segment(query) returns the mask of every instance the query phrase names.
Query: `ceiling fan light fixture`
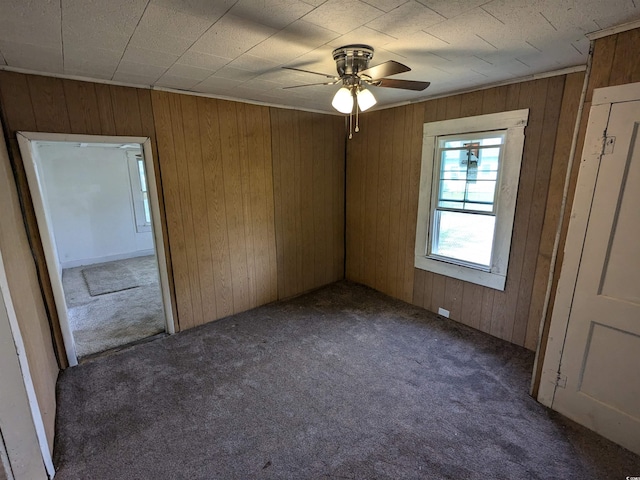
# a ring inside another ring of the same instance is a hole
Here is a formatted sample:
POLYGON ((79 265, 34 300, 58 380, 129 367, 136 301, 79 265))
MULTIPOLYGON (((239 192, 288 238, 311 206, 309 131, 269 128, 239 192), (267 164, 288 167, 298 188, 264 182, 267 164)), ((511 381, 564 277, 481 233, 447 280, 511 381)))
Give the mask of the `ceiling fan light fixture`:
POLYGON ((353 109, 354 99, 350 88, 343 86, 336 93, 333 98, 332 102, 332 106, 338 111, 342 113, 347 114, 351 113, 353 109))
POLYGON ((356 91, 357 101, 360 111, 364 112, 373 106, 377 103, 377 101, 371 91, 362 87, 356 91))

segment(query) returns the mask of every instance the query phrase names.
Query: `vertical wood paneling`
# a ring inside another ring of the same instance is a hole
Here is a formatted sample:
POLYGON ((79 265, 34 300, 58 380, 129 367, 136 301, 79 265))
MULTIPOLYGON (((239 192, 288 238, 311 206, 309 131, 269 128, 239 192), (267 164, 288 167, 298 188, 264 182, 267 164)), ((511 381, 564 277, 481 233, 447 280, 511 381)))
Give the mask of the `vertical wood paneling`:
POLYGON ((496 87, 484 90, 483 101, 482 114, 501 112, 506 110, 507 88, 503 87, 496 87))
MULTIPOLYGON (((511 341, 519 345, 524 345, 525 341, 537 261, 549 190, 550 175, 554 158, 554 152, 564 89, 565 77, 554 77, 549 79, 541 137, 537 156, 538 160, 534 177, 526 243, 524 251, 521 281, 519 286, 513 330, 511 336, 511 341)), ((531 318, 531 323, 536 323, 536 319, 531 318)), ((558 209, 556 204, 553 209, 558 209)))
POLYGON ((200 137, 207 209, 207 219, 212 261, 215 297, 216 318, 224 317, 233 313, 233 302, 231 282, 231 273, 228 236, 226 220, 226 210, 224 194, 224 180, 222 166, 219 124, 217 105, 213 102, 202 98, 198 98, 199 135, 200 137))
POLYGON ((389 244, 390 218, 391 182, 393 169, 392 158, 394 113, 394 109, 382 110, 380 118, 381 124, 379 154, 379 161, 377 191, 377 210, 375 256, 372 260, 375 264, 375 276, 374 285, 376 289, 386 293, 390 292, 387 259, 391 254, 388 250, 389 244))
POLYGON ((23 338, 25 351, 39 408, 41 412, 49 446, 53 447, 56 405, 55 396, 55 387, 59 369, 53 347, 52 338, 44 303, 40 291, 35 264, 30 250, 10 161, 4 142, 4 135, 0 131, 0 209, 2 216, 2 222, 0 230, 0 245, 9 288, 9 292, 23 338))
POLYGON ((584 73, 575 73, 567 76, 565 83, 555 142, 555 146, 549 181, 544 220, 536 262, 531 299, 528 315, 529 320, 525 337, 525 346, 530 349, 535 349, 538 338, 538 333, 547 286, 551 259, 560 213, 560 209, 551 207, 561 205, 567 166, 569 158, 573 132, 584 78, 584 73))
MULTIPOLYGON (((46 311, 57 349, 59 365, 66 368, 66 359, 49 278, 30 195, 18 146, 15 140, 15 132, 21 130, 79 134, 114 134, 148 136, 152 138, 152 150, 156 151, 153 119, 149 92, 135 89, 29 75, 0 72, 0 92, 2 96, 2 106, 10 135, 8 141, 28 234, 36 263, 40 287, 35 294, 44 296, 46 311)), ((156 176, 158 180, 158 190, 162 192, 160 172, 156 164, 156 176)), ((162 196, 160 202, 161 216, 163 213, 162 196)), ((171 270, 169 267, 169 281, 172 286, 171 270)), ((46 351, 47 346, 40 346, 41 351, 46 351)), ((165 248, 169 256, 168 244, 165 248)))
POLYGON ((404 273, 403 280, 402 299, 408 302, 412 302, 412 294, 415 271, 414 267, 416 224, 420 178, 421 154, 421 141, 423 133, 422 123, 425 116, 425 103, 420 103, 412 106, 412 113, 407 119, 406 131, 408 136, 407 140, 408 146, 404 151, 409 153, 405 161, 409 164, 408 189, 407 183, 403 183, 403 189, 406 189, 408 195, 406 200, 407 214, 404 218, 406 235, 404 237, 405 247, 404 273))
MULTIPOLYGON (((180 325, 189 328, 203 323, 203 316, 200 286, 199 268, 194 221, 194 215, 191 194, 191 187, 189 177, 189 165, 193 160, 186 157, 186 146, 182 114, 182 107, 179 95, 169 95, 169 110, 176 166, 177 182, 177 190, 181 206, 181 227, 184 233, 186 258, 186 264, 189 281, 188 291, 191 298, 192 315, 190 317, 182 316, 180 325)), ((163 155, 162 150, 158 154, 163 155)))
MULTIPOLYGON (((555 269, 551 284, 549 304, 542 327, 533 324, 527 332, 525 341, 528 348, 534 348, 540 331, 540 349, 534 375, 533 394, 536 395, 545 353, 556 290, 561 272, 567 232, 583 148, 587 123, 594 89, 628 83, 640 82, 640 67, 636 61, 631 60, 640 47, 640 28, 597 39, 594 46, 591 71, 589 76, 585 100, 580 121, 576 152, 573 161, 573 167, 570 173, 569 185, 563 223, 561 227, 558 254, 555 260, 555 269)), ((578 92, 582 86, 582 76, 568 76, 565 90, 578 92)), ((577 105, 569 102, 567 93, 563 100, 561 119, 571 109, 577 110, 577 105)), ((545 242, 544 231, 541 243, 541 253, 544 245, 548 249, 549 240, 545 242)), ((541 309, 532 300, 532 308, 536 308, 536 313, 541 309)), ((569 146, 558 143, 557 148, 568 149, 569 146)), ((550 194, 548 204, 553 200, 550 194)), ((552 173, 552 182, 556 174, 552 173)), ((548 223, 545 218, 545 228, 548 223)))
POLYGON ((332 166, 331 186, 332 185, 331 193, 333 212, 331 217, 333 221, 331 231, 327 232, 332 242, 332 251, 330 257, 333 261, 333 267, 330 271, 331 276, 328 281, 345 278, 345 215, 346 205, 345 200, 346 148, 345 144, 346 138, 344 127, 338 118, 330 122, 325 122, 325 126, 327 145, 331 145, 331 148, 325 151, 326 159, 332 166))
POLYGON ((363 261, 364 267, 363 271, 364 283, 374 287, 376 278, 376 252, 378 208, 378 185, 380 157, 381 136, 382 132, 381 123, 381 112, 372 112, 369 121, 367 130, 358 134, 359 140, 366 142, 366 169, 363 175, 358 175, 365 184, 365 202, 363 207, 365 220, 364 239, 364 254, 363 261))
MULTIPOLYGON (((400 134, 396 141, 400 144, 395 146, 394 151, 399 163, 398 168, 401 172, 399 180, 400 195, 398 199, 397 212, 393 212, 399 221, 396 227, 398 231, 397 245, 398 255, 397 262, 389 267, 396 270, 396 293, 397 297, 407 302, 411 301, 411 292, 408 287, 405 276, 406 276, 407 256, 408 252, 406 247, 407 243, 406 239, 408 232, 406 227, 410 210, 409 201, 411 166, 411 142, 402 142, 400 134)), ((413 107, 399 110, 402 114, 403 133, 412 130, 413 118, 415 108, 413 107)))
MULTIPOLYGON (((425 272, 423 291, 422 295, 423 297, 423 307, 431 311, 437 311, 437 308, 432 305, 432 295, 434 283, 434 274, 431 272, 425 272)), ((417 273, 420 269, 415 269, 417 273)))
POLYGON ((48 132, 71 133, 66 100, 64 92, 63 83, 62 79, 38 76, 29 76, 27 77, 33 110, 35 115, 37 131, 48 132))
POLYGON ((311 140, 313 142, 311 160, 311 177, 313 221, 313 237, 312 241, 315 245, 314 252, 314 285, 326 284, 332 276, 333 265, 332 256, 333 246, 325 242, 317 242, 332 225, 333 205, 330 210, 322 203, 323 191, 329 192, 333 187, 332 182, 333 175, 327 175, 326 162, 326 153, 324 147, 331 136, 330 126, 320 121, 313 121, 311 140))
POLYGON ((247 286, 248 304, 252 306, 257 304, 256 297, 256 282, 255 249, 256 239, 254 238, 253 219, 253 211, 251 199, 251 171, 249 165, 249 160, 246 118, 246 114, 245 104, 237 103, 236 108, 238 129, 237 134, 239 149, 239 156, 242 203, 242 220, 245 243, 247 286))
POLYGON ((387 255, 385 259, 387 263, 386 268, 386 291, 394 293, 399 296, 400 290, 398 283, 398 274, 399 254, 404 252, 399 243, 400 224, 403 171, 403 166, 405 119, 407 109, 397 108, 392 110, 393 119, 389 129, 394 133, 391 139, 391 150, 390 161, 391 171, 389 177, 389 200, 388 211, 389 223, 387 255))
POLYGON ((268 109, 263 108, 252 105, 245 105, 245 118, 248 148, 249 186, 252 217, 251 226, 253 232, 254 246, 253 253, 255 268, 255 299, 256 305, 261 305, 274 300, 277 296, 276 279, 277 273, 276 266, 273 204, 272 174, 271 167, 271 136, 268 113, 268 109))
POLYGON ((0 72, 0 95, 13 166, 3 165, 8 188, 2 190, 9 195, 11 184, 19 188, 11 207, 15 222, 7 232, 18 235, 8 248, 12 259, 6 262, 12 288, 22 293, 13 300, 25 333, 25 343, 48 436, 52 438, 55 413, 55 380, 58 370, 52 348, 49 320, 61 353, 63 348, 41 244, 15 133, 20 130, 57 133, 150 136, 157 163, 155 167, 165 234, 172 299, 179 330, 262 304, 343 278, 344 246, 344 134, 342 118, 294 112, 145 90, 4 72, 0 72), (272 111, 288 125, 272 126, 272 111), (28 233, 19 237, 23 213, 28 233), (33 252, 38 270, 29 267, 33 252), (21 215, 18 196, 25 210, 21 215))
MULTIPOLYGON (((366 190, 363 175, 366 171, 366 158, 367 150, 366 137, 357 134, 354 139, 348 140, 346 148, 346 182, 347 205, 346 220, 348 227, 346 233, 346 274, 352 281, 365 283, 363 271, 364 263, 365 196, 366 190)), ((363 130, 370 128, 368 121, 371 115, 361 117, 360 125, 363 130)))
POLYGON ((231 102, 153 91, 152 98, 165 193, 167 221, 170 246, 175 253, 174 270, 176 297, 182 328, 188 328, 273 301, 277 298, 277 270, 270 116, 269 108, 231 102))
POLYGON ((544 79, 540 81, 526 82, 520 85, 519 108, 529 108, 529 122, 524 133, 526 137, 522 161, 513 229, 510 257, 505 288, 503 292, 498 291, 494 292, 494 306, 490 334, 506 340, 511 340, 514 324, 520 320, 515 317, 519 288, 522 279, 523 265, 531 206, 534 187, 536 169, 539 159, 538 155, 542 132, 544 117, 548 79, 544 79))
MULTIPOLYGON (((143 136, 150 136, 152 153, 154 159, 153 166, 158 194, 158 206, 161 219, 166 219, 161 222, 160 227, 162 231, 163 245, 165 253, 165 265, 167 273, 169 291, 173 293, 170 296, 172 311, 177 313, 177 305, 174 293, 175 287, 173 276, 173 267, 171 259, 167 225, 165 203, 163 191, 162 174, 158 157, 157 140, 155 130, 152 101, 150 91, 143 89, 138 89, 137 92, 140 115, 141 125, 143 136)), ((177 328, 178 323, 177 315, 174 314, 174 323, 177 328)))
POLYGON ((115 121, 115 135, 149 135, 142 131, 142 123, 138 100, 137 89, 117 86, 109 86, 111 97, 111 104, 115 121))
MULTIPOLYGON (((544 294, 536 278, 543 225, 547 209, 559 209, 559 204, 548 202, 558 126, 562 121, 568 130, 574 126, 569 114, 559 117, 564 96, 564 76, 487 89, 365 115, 359 141, 348 148, 349 175, 362 180, 360 184, 350 180, 347 186, 348 234, 348 253, 359 258, 348 258, 347 278, 358 281, 436 312, 441 307, 449 310, 451 318, 518 344, 532 348, 530 338, 540 319, 532 317, 531 304, 543 302, 544 294), (413 268, 415 241, 415 228, 422 145, 422 124, 428 122, 511 110, 529 107, 530 115, 527 130, 506 290, 502 292, 413 268), (400 267, 394 270, 391 265, 404 263, 405 273, 400 281, 400 267)), ((580 93, 571 88, 566 94, 575 102, 580 93)), ((566 164, 553 170, 554 175, 563 176, 566 164)), ((542 270, 537 275, 544 277, 542 270)))
POLYGON ((232 284, 234 312, 239 312, 251 308, 248 278, 247 253, 247 241, 245 236, 241 169, 236 107, 235 103, 221 100, 218 104, 219 117, 223 119, 220 123, 220 131, 222 143, 222 163, 224 175, 224 188, 230 251, 232 284))
POLYGON ((162 176, 163 195, 166 207, 166 221, 171 252, 177 313, 177 320, 179 329, 187 328, 189 319, 193 318, 191 297, 188 292, 189 281, 186 240, 182 228, 182 206, 180 200, 180 188, 178 182, 178 164, 175 153, 171 115, 170 94, 163 92, 153 92, 152 103, 159 154, 158 159, 162 176))
MULTIPOLYGON (((414 160, 417 164, 415 168, 418 179, 420 178, 422 155, 423 124, 435 121, 441 119, 438 115, 438 100, 424 102, 424 116, 420 125, 421 133, 419 138, 412 139, 412 143, 416 143, 411 148, 417 152, 420 152, 419 157, 414 160)), ((432 303, 433 273, 425 271, 424 284, 424 288, 422 293, 423 303, 417 303, 414 298, 413 303, 423 307, 429 310, 433 310, 432 303)), ((416 210, 414 218, 417 220, 417 206, 419 194, 419 179, 418 184, 413 193, 415 197, 416 210)), ((415 228, 411 240, 415 245, 415 228)), ((420 270, 414 268, 415 276, 420 270)), ((427 248, 423 244, 422 248, 427 248)), ((411 262, 413 267, 415 262, 411 262)))
POLYGON ((637 56, 638 48, 640 44, 640 29, 636 29, 618 34, 617 37, 615 52, 611 66, 609 81, 609 85, 620 85, 635 82, 640 76, 640 67, 637 61, 630 60, 637 56))
MULTIPOLYGON (((185 162, 183 169, 186 173, 188 201, 189 209, 193 224, 187 231, 192 231, 195 248, 195 259, 198 281, 192 288, 199 290, 198 296, 192 298, 193 302, 200 301, 202 310, 202 317, 198 318, 194 316, 194 324, 203 323, 217 318, 215 287, 215 282, 213 270, 212 249, 210 241, 210 230, 208 213, 209 203, 207 198, 204 173, 197 98, 192 96, 180 96, 185 152, 185 162)), ((189 221, 186 217, 182 221, 189 221)))
MULTIPOLYGON (((451 306, 446 302, 445 295, 446 283, 447 277, 442 275, 433 273, 431 276, 431 291, 430 304, 432 311, 437 312, 440 307, 450 310, 451 306)), ((429 281, 427 279, 425 283, 429 281)), ((425 295, 425 301, 426 299, 426 293, 425 295)))
POLYGON ((101 129, 98 104, 95 89, 92 83, 68 80, 63 82, 64 95, 67 100, 67 104, 70 126, 70 130, 77 133, 84 133, 94 135, 101 135, 101 129))
POLYGON ((94 84, 94 88, 96 96, 96 100, 98 108, 98 115, 101 128, 101 135, 116 135, 115 117, 113 111, 113 109, 110 86, 103 84, 94 84))
POLYGON ((479 325, 479 330, 486 332, 490 332, 491 325, 493 312, 493 308, 495 297, 495 290, 489 288, 483 287, 481 314, 479 325))
POLYGON ((461 308, 460 321, 465 324, 474 328, 478 329, 480 325, 480 321, 482 306, 483 287, 482 286, 466 282, 463 282, 463 296, 461 308))
MULTIPOLYGON (((300 176, 298 182, 300 186, 300 206, 298 215, 300 222, 301 255, 304 260, 304 265, 301 270, 302 286, 303 291, 311 290, 316 284, 315 269, 317 265, 315 257, 322 255, 322 248, 316 250, 314 234, 315 225, 322 224, 321 218, 316 218, 314 204, 313 149, 313 128, 316 116, 308 112, 300 112, 299 119, 300 176)), ((331 172, 330 168, 327 173, 329 178, 331 172)))
POLYGON ((275 209, 275 229, 277 242, 278 298, 286 298, 343 278, 344 240, 344 140, 343 119, 339 117, 271 108, 273 178, 275 209))
POLYGON ((460 95, 461 103, 460 116, 463 117, 480 115, 482 111, 483 97, 483 91, 476 91, 460 95))
POLYGON ((420 269, 416 269, 414 276, 413 291, 413 297, 412 301, 417 305, 424 306, 424 301, 425 279, 427 272, 420 269))

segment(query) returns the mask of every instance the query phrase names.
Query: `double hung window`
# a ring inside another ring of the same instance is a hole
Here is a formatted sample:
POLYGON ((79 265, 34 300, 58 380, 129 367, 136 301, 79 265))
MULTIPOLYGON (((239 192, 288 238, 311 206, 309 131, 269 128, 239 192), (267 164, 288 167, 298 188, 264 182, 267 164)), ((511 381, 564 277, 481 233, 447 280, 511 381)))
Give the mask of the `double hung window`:
POLYGON ((524 131, 528 116, 528 109, 424 124, 424 129, 420 192, 417 225, 415 267, 501 290, 505 285, 520 169, 524 144, 524 131))

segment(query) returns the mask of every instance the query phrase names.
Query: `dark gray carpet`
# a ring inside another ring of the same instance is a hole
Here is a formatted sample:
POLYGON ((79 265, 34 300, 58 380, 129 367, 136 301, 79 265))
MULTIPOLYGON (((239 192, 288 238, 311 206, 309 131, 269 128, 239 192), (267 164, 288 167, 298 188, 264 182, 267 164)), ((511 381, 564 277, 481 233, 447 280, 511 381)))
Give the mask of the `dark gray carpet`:
POLYGON ((55 479, 321 479, 623 479, 628 475, 640 475, 640 458, 541 406, 527 394, 534 356, 530 352, 357 285, 342 282, 292 300, 263 307, 169 337, 133 347, 64 371, 59 378, 55 461, 58 471, 55 479))

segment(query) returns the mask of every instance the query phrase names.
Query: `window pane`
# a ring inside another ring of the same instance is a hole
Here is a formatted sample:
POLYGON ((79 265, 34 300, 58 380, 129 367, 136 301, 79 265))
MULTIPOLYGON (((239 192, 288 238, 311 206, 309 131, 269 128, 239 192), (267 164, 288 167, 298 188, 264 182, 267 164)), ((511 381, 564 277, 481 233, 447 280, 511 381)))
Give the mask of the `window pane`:
POLYGON ((144 168, 144 163, 142 159, 138 160, 138 168, 140 179, 141 184, 141 188, 143 192, 146 192, 147 190, 146 178, 144 168))
POLYGON ((465 197, 465 190, 467 183, 465 180, 441 180, 440 185, 439 200, 450 200, 463 201, 465 197))
POLYGON ((443 151, 442 154, 441 177, 444 178, 445 174, 450 178, 463 178, 466 174, 466 164, 462 163, 467 159, 467 150, 451 150, 449 151, 443 151), (462 175, 460 177, 455 175, 462 175))
POLYGON ((464 209, 464 202, 448 201, 444 200, 440 200, 437 206, 440 208, 460 209, 464 209))
POLYGON ((495 217, 490 215, 483 215, 437 210, 435 213, 432 246, 432 254, 482 265, 489 267, 490 265, 495 223, 495 217))
POLYGON ((151 218, 149 200, 148 193, 144 191, 143 196, 143 202, 144 208, 145 220, 146 224, 151 224, 151 218))
POLYGON ((493 212, 494 208, 493 204, 466 202, 464 204, 465 210, 470 211, 493 212))
POLYGON ((474 182, 469 182, 467 186, 468 189, 466 199, 470 202, 480 202, 493 204, 494 199, 496 181, 476 181, 474 182))
MULTIPOLYGON (((480 150, 479 155, 480 159, 478 163, 479 171, 486 172, 492 172, 497 173, 499 165, 500 148, 484 148, 480 150)), ((495 176, 492 178, 496 178, 495 176)))
POLYGON ((481 145, 498 145, 502 144, 504 139, 501 135, 500 137, 486 138, 482 140, 481 141, 481 145))
POLYGON ((497 170, 491 170, 480 167, 477 171, 476 176, 477 174, 476 179, 479 180, 497 180, 497 170))

